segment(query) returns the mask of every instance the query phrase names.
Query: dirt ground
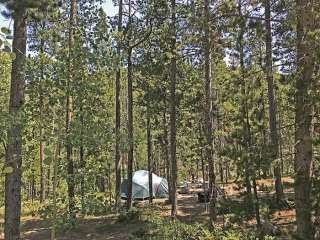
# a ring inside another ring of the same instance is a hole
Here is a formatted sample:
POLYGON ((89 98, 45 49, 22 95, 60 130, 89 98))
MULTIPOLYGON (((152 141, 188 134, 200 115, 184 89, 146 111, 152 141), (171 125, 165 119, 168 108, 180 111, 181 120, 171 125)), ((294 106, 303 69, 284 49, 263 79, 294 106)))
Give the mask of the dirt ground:
MULTIPOLYGON (((128 239, 130 234, 136 231, 141 228, 141 222, 127 224, 119 223, 117 222, 117 218, 114 214, 101 217, 87 217, 84 219, 79 219, 79 223, 74 230, 65 232, 58 232, 56 236, 56 240, 83 240, 87 239, 94 240, 124 240, 128 239)), ((22 240, 50 240, 51 232, 50 228, 48 223, 36 217, 31 218, 22 218, 22 240)), ((3 233, 0 237, 0 240, 4 239, 3 233)))
MULTIPOLYGON (((57 240, 82 240, 86 239, 95 240, 125 240, 129 239, 129 235, 141 228, 141 222, 126 224, 117 222, 117 216, 112 214, 102 217, 88 217, 79 220, 79 223, 75 230, 69 232, 57 233, 57 240)), ((197 193, 202 190, 198 188, 191 188, 189 194, 178 194, 178 218, 182 221, 189 223, 206 223, 208 220, 208 210, 205 203, 199 203, 197 197, 197 193)), ((22 240, 50 240, 50 232, 49 223, 37 217, 24 217, 22 220, 22 240)), ((282 230, 283 236, 289 235, 294 229, 295 214, 294 210, 286 210, 273 213, 271 221, 274 225, 279 226, 282 230)), ((232 183, 223 186, 226 194, 229 198, 238 198, 241 191, 238 188, 236 184, 232 183)), ((158 214, 162 216, 170 216, 170 206, 166 204, 164 200, 155 200, 155 204, 160 205, 162 210, 158 214)), ((273 185, 273 180, 261 180, 257 183, 260 188, 273 185)), ((248 227, 253 227, 255 224, 255 219, 242 223, 248 227)), ((220 215, 218 221, 221 226, 226 223, 223 215, 220 215)), ((287 186, 286 191, 286 195, 291 196, 293 189, 287 186)), ((292 183, 292 179, 284 178, 284 183, 288 184, 292 183)), ((265 192, 259 191, 260 196, 266 193, 265 192)), ((0 234, 0 240, 3 240, 3 235, 0 234)), ((290 239, 285 236, 280 239, 290 239)), ((145 204, 140 202, 138 205, 145 204)), ((267 194, 273 194, 272 192, 267 194)))

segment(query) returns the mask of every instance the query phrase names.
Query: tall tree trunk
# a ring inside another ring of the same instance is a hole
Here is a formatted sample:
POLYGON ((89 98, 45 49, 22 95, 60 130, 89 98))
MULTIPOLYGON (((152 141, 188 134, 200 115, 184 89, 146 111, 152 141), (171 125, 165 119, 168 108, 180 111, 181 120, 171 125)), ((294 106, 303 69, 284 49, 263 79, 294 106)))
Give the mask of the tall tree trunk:
POLYGON ((27 30, 26 13, 25 9, 21 8, 16 10, 14 16, 14 27, 13 50, 15 57, 12 64, 9 112, 13 119, 12 124, 8 131, 8 144, 6 154, 6 160, 5 165, 8 171, 5 176, 5 224, 4 226, 5 240, 16 240, 20 239, 20 226, 21 204, 21 181, 22 171, 21 167, 22 163, 22 134, 21 111, 24 101, 24 92, 25 80, 24 71, 26 48, 27 30))
POLYGON ((197 159, 196 168, 196 182, 198 182, 199 178, 199 159, 197 159))
MULTIPOLYGON (((42 121, 43 113, 42 115, 43 107, 43 95, 42 82, 44 78, 44 65, 43 61, 44 53, 44 45, 45 43, 43 39, 41 39, 40 53, 41 55, 41 79, 39 84, 40 84, 39 108, 40 116, 40 132, 39 136, 40 140, 39 154, 40 176, 40 202, 44 201, 46 197, 45 185, 46 179, 45 179, 44 158, 45 156, 44 151, 43 130, 42 125, 42 121)), ((42 26, 43 30, 45 27, 45 23, 43 20, 41 28, 42 26)))
MULTIPOLYGON (((206 178, 205 169, 206 171, 205 167, 204 160, 203 148, 201 147, 200 151, 201 165, 202 180, 203 178, 202 183, 203 191, 206 191, 206 183, 205 185, 206 178)), ((200 121, 199 124, 199 142, 200 146, 202 146, 204 145, 203 140, 202 132, 204 131, 202 126, 200 121)))
POLYGON ((281 164, 281 175, 285 174, 284 173, 284 166, 283 149, 282 131, 281 133, 282 126, 282 122, 281 107, 281 100, 279 96, 279 104, 278 119, 279 119, 278 121, 279 135, 278 134, 279 138, 279 152, 281 164))
POLYGON ((72 90, 71 92, 72 86, 73 70, 73 61, 74 55, 73 57, 74 38, 75 24, 77 12, 77 0, 71 0, 70 13, 69 39, 69 60, 68 58, 69 64, 69 73, 67 85, 67 91, 66 114, 66 148, 68 167, 67 171, 68 173, 67 181, 68 189, 68 195, 69 205, 68 203, 69 211, 69 215, 71 218, 75 218, 75 187, 74 172, 73 151, 73 147, 71 141, 71 132, 73 117, 73 107, 72 90))
POLYGON ((227 163, 226 166, 226 170, 225 183, 226 185, 228 183, 229 175, 229 163, 227 163))
MULTIPOLYGON (((120 146, 121 124, 121 98, 120 100, 121 92, 121 58, 121 40, 119 39, 117 43, 117 52, 118 62, 116 76, 116 94, 116 115, 115 132, 116 136, 115 157, 115 173, 116 177, 115 196, 115 203, 117 209, 120 202, 121 180, 121 159, 120 146)), ((118 32, 121 33, 122 31, 122 15, 123 1, 119 0, 118 32)))
POLYGON ((252 178, 253 186, 255 201, 255 215, 257 223, 258 228, 260 228, 261 224, 260 213, 260 205, 259 198, 257 190, 256 179, 255 174, 257 173, 254 173, 254 176, 252 178))
POLYGON ((224 172, 223 163, 219 163, 220 177, 221 184, 222 183, 224 183, 224 172))
POLYGON ((168 139, 167 121, 166 114, 166 110, 167 106, 166 104, 166 100, 164 100, 165 102, 165 109, 163 113, 163 147, 165 162, 166 166, 167 178, 168 182, 169 202, 170 204, 172 202, 171 185, 171 166, 169 157, 168 144, 169 146, 168 139))
POLYGON ((35 174, 33 169, 32 171, 32 175, 31 190, 31 201, 33 202, 36 196, 36 192, 35 181, 35 174))
POLYGON ((84 147, 82 142, 81 144, 79 154, 80 167, 81 171, 80 184, 81 202, 81 212, 84 216, 85 212, 85 178, 85 168, 86 162, 84 158, 84 154, 85 152, 84 147))
MULTIPOLYGON (((237 41, 237 46, 239 53, 240 57, 241 83, 241 94, 242 100, 241 104, 242 106, 241 115, 241 119, 243 127, 243 145, 247 154, 249 151, 249 129, 248 122, 247 120, 246 122, 248 109, 247 108, 247 98, 245 78, 244 79, 245 68, 244 57, 245 59, 244 46, 244 34, 245 30, 243 24, 241 24, 239 33, 237 41)), ((246 155, 244 160, 245 168, 245 180, 246 192, 249 204, 249 206, 252 206, 252 188, 250 178, 250 167, 249 160, 247 156, 246 155)), ((239 0, 238 7, 238 12, 241 19, 241 21, 246 21, 245 20, 242 13, 242 0, 239 0)))
POLYGON ((311 216, 311 198, 310 200, 311 186, 312 146, 311 128, 312 112, 312 105, 311 86, 315 62, 314 55, 314 48, 315 48, 313 36, 314 14, 313 9, 315 1, 311 0, 297 0, 297 71, 295 105, 295 147, 295 199, 296 211, 297 233, 299 239, 306 239, 310 240, 314 239, 314 231, 311 216))
POLYGON ((133 165, 134 156, 133 129, 133 95, 132 74, 132 48, 129 47, 128 50, 127 62, 128 66, 128 77, 127 75, 128 81, 128 127, 127 125, 128 131, 128 157, 127 172, 128 186, 127 207, 128 211, 132 206, 132 187, 133 165))
POLYGON ((177 170, 176 147, 176 71, 177 73, 176 54, 176 0, 171 0, 171 33, 170 50, 172 55, 171 59, 170 68, 170 153, 171 175, 171 201, 172 199, 171 206, 172 204, 171 212, 171 216, 175 218, 177 213, 177 170))
POLYGON ((51 171, 51 167, 49 164, 48 166, 46 178, 46 196, 50 196, 50 187, 51 171))
POLYGON ((108 187, 107 185, 109 196, 109 205, 111 205, 112 201, 112 189, 111 174, 111 164, 109 163, 107 163, 108 167, 107 172, 107 177, 108 187))
POLYGON ((55 147, 53 159, 53 181, 52 185, 53 201, 53 223, 51 229, 51 240, 56 240, 56 236, 57 220, 57 196, 56 192, 57 184, 58 166, 58 158, 60 154, 60 147, 58 143, 57 143, 55 147))
POLYGON ((40 173, 40 201, 41 203, 45 200, 46 196, 46 180, 44 164, 44 156, 45 158, 44 149, 44 143, 42 139, 42 134, 43 130, 41 127, 40 132, 40 140, 39 155, 40 173))
MULTIPOLYGON (((271 13, 270 0, 265 0, 265 24, 266 32, 265 36, 266 52, 266 75, 268 86, 269 113, 269 121, 270 135, 272 151, 272 159, 277 160, 279 153, 278 135, 277 128, 277 114, 275 94, 273 75, 272 49, 272 42, 271 19, 271 13)), ((274 168, 276 197, 277 201, 280 201, 283 197, 283 188, 281 178, 281 166, 277 161, 274 168)))
POLYGON ((148 105, 147 110, 147 142, 148 166, 148 170, 149 174, 148 178, 149 184, 149 202, 152 203, 153 195, 153 186, 152 177, 153 167, 152 148, 152 138, 151 131, 150 114, 150 110, 148 105))
POLYGON ((205 88, 205 107, 204 105, 205 113, 205 134, 206 138, 205 147, 205 154, 206 158, 209 168, 209 188, 210 210, 210 227, 214 227, 214 223, 217 217, 216 208, 216 199, 215 182, 214 163, 213 140, 213 101, 211 67, 211 52, 210 29, 209 25, 210 19, 209 0, 204 0, 204 34, 205 32, 204 41, 204 60, 205 88))

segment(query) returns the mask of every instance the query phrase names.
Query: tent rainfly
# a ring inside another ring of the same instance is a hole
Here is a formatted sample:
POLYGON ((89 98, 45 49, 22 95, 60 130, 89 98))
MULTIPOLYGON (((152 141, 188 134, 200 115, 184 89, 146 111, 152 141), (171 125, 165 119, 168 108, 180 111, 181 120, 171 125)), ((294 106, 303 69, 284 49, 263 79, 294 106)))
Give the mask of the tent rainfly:
MULTIPOLYGON (((149 175, 148 171, 142 170, 140 170, 133 173, 132 184, 132 198, 135 199, 141 199, 141 200, 149 198, 149 175)), ((153 196, 153 197, 158 198, 167 198, 169 194, 168 189, 168 183, 166 179, 158 176, 152 173, 153 196)), ((127 198, 128 188, 128 180, 126 179, 122 182, 121 187, 121 198, 125 199, 127 198)))

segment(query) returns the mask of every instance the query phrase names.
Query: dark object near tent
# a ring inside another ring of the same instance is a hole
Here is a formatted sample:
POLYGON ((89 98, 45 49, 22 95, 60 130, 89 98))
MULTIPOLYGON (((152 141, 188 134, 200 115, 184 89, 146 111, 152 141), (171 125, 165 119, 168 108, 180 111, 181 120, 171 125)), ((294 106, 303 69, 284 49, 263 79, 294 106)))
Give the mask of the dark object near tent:
POLYGON ((204 203, 209 202, 209 191, 204 191, 206 192, 199 192, 198 195, 198 200, 200 203, 204 203))
MULTIPOLYGON (((134 172, 132 180, 132 198, 137 200, 141 200, 148 199, 150 194, 149 193, 149 172, 144 170, 140 170, 135 172, 134 172)), ((153 197, 156 198, 167 198, 169 193, 168 192, 168 183, 166 179, 158 176, 154 174, 152 174, 153 193, 153 197)), ((127 198, 128 188, 128 180, 126 179, 122 182, 121 187, 121 196, 122 200, 127 198)))
MULTIPOLYGON (((201 203, 205 203, 209 202, 209 192, 207 189, 206 191, 200 192, 198 194, 198 201, 201 203)), ((219 197, 224 197, 225 195, 224 190, 219 187, 215 186, 214 185, 214 190, 216 193, 218 198, 219 197)))
POLYGON ((178 186, 177 190, 179 194, 188 194, 189 192, 189 184, 187 182, 183 182, 182 184, 178 186))

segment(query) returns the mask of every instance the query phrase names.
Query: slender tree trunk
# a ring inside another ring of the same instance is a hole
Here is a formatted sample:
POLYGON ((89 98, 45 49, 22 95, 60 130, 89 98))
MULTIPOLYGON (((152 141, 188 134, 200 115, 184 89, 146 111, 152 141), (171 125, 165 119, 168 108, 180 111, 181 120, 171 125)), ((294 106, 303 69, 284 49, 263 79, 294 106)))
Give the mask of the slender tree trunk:
MULTIPOLYGON (((247 110, 248 112, 247 106, 246 85, 244 76, 245 70, 244 57, 245 59, 244 46, 244 26, 241 25, 241 28, 238 36, 237 43, 237 47, 240 55, 240 59, 241 81, 241 94, 242 100, 241 104, 242 106, 241 115, 241 119, 243 127, 243 145, 247 154, 249 151, 249 130, 248 121, 246 121, 247 117, 247 110)), ((251 206, 252 200, 252 188, 250 178, 250 166, 248 157, 245 156, 244 162, 245 166, 245 180, 246 192, 249 204, 249 206, 251 206)), ((242 0, 239 0, 238 7, 238 11, 239 15, 242 19, 242 21, 245 21, 242 12, 242 0)))
POLYGON ((227 162, 226 167, 226 173, 225 180, 225 184, 227 184, 229 179, 229 165, 227 162))
POLYGON ((107 173, 108 179, 107 177, 108 181, 108 185, 109 199, 109 204, 111 207, 112 199, 112 189, 111 174, 111 164, 109 163, 107 163, 108 167, 108 175, 107 173))
POLYGON ((255 172, 252 180, 253 184, 252 183, 253 187, 255 200, 255 214, 258 228, 260 228, 261 224, 260 211, 260 207, 259 196, 258 196, 256 180, 255 174, 255 172))
POLYGON ((33 202, 36 196, 35 180, 35 177, 34 170, 32 171, 32 175, 31 190, 31 201, 33 202))
POLYGON ((127 75, 128 81, 128 127, 127 125, 128 131, 128 157, 127 172, 128 186, 127 207, 128 211, 132 206, 132 187, 133 165, 134 156, 133 129, 133 95, 132 74, 132 48, 129 47, 128 52, 127 60, 128 64, 128 77, 127 75))
POLYGON ((51 170, 51 166, 49 165, 47 170, 46 179, 46 196, 50 196, 50 186, 51 170))
POLYGON ((43 131, 41 127, 40 132, 40 145, 39 152, 40 176, 40 201, 41 203, 45 200, 46 196, 46 180, 44 164, 44 156, 45 158, 44 149, 44 143, 42 139, 42 133, 43 131))
POLYGON ((24 92, 25 80, 24 71, 26 48, 27 30, 26 13, 25 9, 21 8, 16 10, 14 16, 14 27, 13 50, 15 57, 12 64, 9 112, 13 119, 12 124, 8 131, 8 144, 6 154, 6 160, 5 165, 8 170, 5 176, 5 223, 4 228, 5 240, 20 240, 20 226, 21 204, 21 181, 22 171, 21 167, 22 163, 22 134, 21 111, 24 101, 24 92))
POLYGON ((127 154, 123 155, 123 158, 121 162, 121 169, 122 175, 122 179, 125 179, 126 178, 126 174, 127 166, 126 168, 127 160, 127 154))
POLYGON ((204 105, 205 113, 205 134, 206 138, 205 147, 205 154, 206 158, 209 168, 209 179, 210 217, 210 227, 214 227, 214 223, 217 217, 216 208, 216 199, 215 182, 214 163, 213 140, 213 101, 211 67, 211 51, 210 30, 209 25, 210 19, 209 0, 204 0, 204 30, 205 34, 204 39, 204 55, 205 89, 205 107, 204 105))
POLYGON ((149 174, 148 178, 149 182, 149 202, 152 203, 153 195, 153 184, 152 179, 153 167, 152 148, 152 138, 151 131, 150 114, 150 110, 148 105, 147 110, 147 141, 148 159, 148 170, 149 174))
POLYGON ((196 177, 198 183, 199 177, 199 159, 197 159, 196 170, 196 177))
MULTIPOLYGON (((281 175, 285 174, 284 173, 284 166, 283 149, 283 143, 281 130, 282 126, 282 121, 281 110, 280 108, 278 112, 278 116, 279 122, 278 120, 279 134, 279 150, 281 165, 281 175)), ((280 102, 280 99, 279 100, 280 102)))
MULTIPOLYGON (((39 85, 40 85, 39 102, 40 124, 39 142, 40 144, 39 151, 40 179, 40 201, 41 203, 45 200, 46 196, 45 185, 46 187, 46 180, 44 164, 45 153, 44 152, 44 146, 42 120, 43 122, 42 116, 43 118, 43 91, 42 86, 44 78, 44 61, 43 63, 44 52, 45 42, 42 38, 40 42, 40 46, 41 72, 41 77, 39 85)), ((44 31, 45 27, 45 23, 43 20, 41 23, 41 27, 44 31)))
POLYGON ((56 200, 57 196, 56 192, 57 184, 58 164, 58 162, 57 161, 60 154, 60 146, 57 144, 56 143, 53 159, 53 182, 52 186, 53 200, 53 221, 51 229, 51 240, 56 240, 56 236, 57 220, 57 205, 56 200))
POLYGON ((83 144, 81 143, 80 149, 79 153, 81 174, 80 184, 81 202, 81 212, 84 216, 85 212, 85 178, 85 168, 86 162, 84 158, 84 154, 85 152, 83 144))
POLYGON ((296 211, 297 233, 299 239, 306 239, 310 240, 314 239, 314 231, 311 216, 311 201, 310 197, 311 191, 311 182, 312 150, 311 124, 312 118, 312 105, 311 86, 315 62, 314 51, 315 47, 312 33, 314 25, 314 19, 313 4, 316 2, 312 0, 297 0, 297 71, 295 105, 295 157, 295 199, 296 211))
MULTIPOLYGON (((116 176, 115 197, 115 203, 117 209, 119 206, 120 201, 121 181, 121 159, 120 146, 121 124, 121 98, 120 100, 121 92, 121 58, 121 41, 119 38, 117 45, 118 68, 116 74, 116 108, 116 123, 115 132, 116 136, 115 157, 115 172, 116 176)), ((118 32, 121 33, 122 31, 122 12, 123 4, 122 0, 119 0, 118 32)))
POLYGON ((206 180, 205 167, 204 161, 203 150, 201 150, 201 164, 202 176, 203 180, 202 184, 203 190, 204 191, 208 190, 206 188, 206 183, 205 185, 206 180))
POLYGON ((222 184, 224 181, 224 171, 223 164, 221 163, 219 163, 220 176, 220 180, 222 184))
POLYGON ((167 178, 168 181, 169 203, 172 203, 172 199, 171 180, 171 171, 169 155, 168 146, 169 145, 168 140, 167 120, 166 117, 166 107, 167 109, 166 103, 166 99, 165 102, 165 109, 163 113, 163 146, 165 162, 166 166, 167 178))
MULTIPOLYGON (((272 42, 271 19, 271 13, 270 0, 265 0, 265 24, 266 30, 265 39, 266 45, 266 75, 268 86, 269 111, 269 121, 270 135, 272 150, 272 156, 273 160, 277 160, 278 156, 279 148, 277 126, 277 112, 275 94, 273 76, 272 48, 272 42)), ((283 198, 283 189, 281 177, 281 166, 277 161, 274 168, 276 197, 278 202, 283 198)))
POLYGON ((73 55, 74 38, 75 24, 77 12, 77 0, 71 0, 70 13, 70 18, 69 41, 69 73, 67 85, 67 91, 66 114, 66 149, 68 166, 67 173, 68 171, 67 184, 68 186, 69 214, 71 218, 75 218, 75 187, 74 172, 73 151, 73 147, 71 141, 71 132, 73 117, 73 102, 71 90, 73 74, 73 55))
POLYGON ((203 180, 202 185, 204 193, 206 191, 206 187, 205 183, 206 179, 205 169, 204 158, 203 150, 202 146, 204 145, 203 141, 203 137, 202 135, 203 129, 200 122, 199 123, 199 143, 201 147, 200 153, 201 163, 201 171, 203 180))
POLYGON ((171 59, 170 68, 170 153, 171 175, 171 201, 172 199, 171 206, 172 204, 171 212, 171 216, 175 219, 177 212, 177 170, 176 147, 176 73, 177 69, 176 58, 176 0, 171 0, 171 35, 170 50, 172 55, 171 59))

